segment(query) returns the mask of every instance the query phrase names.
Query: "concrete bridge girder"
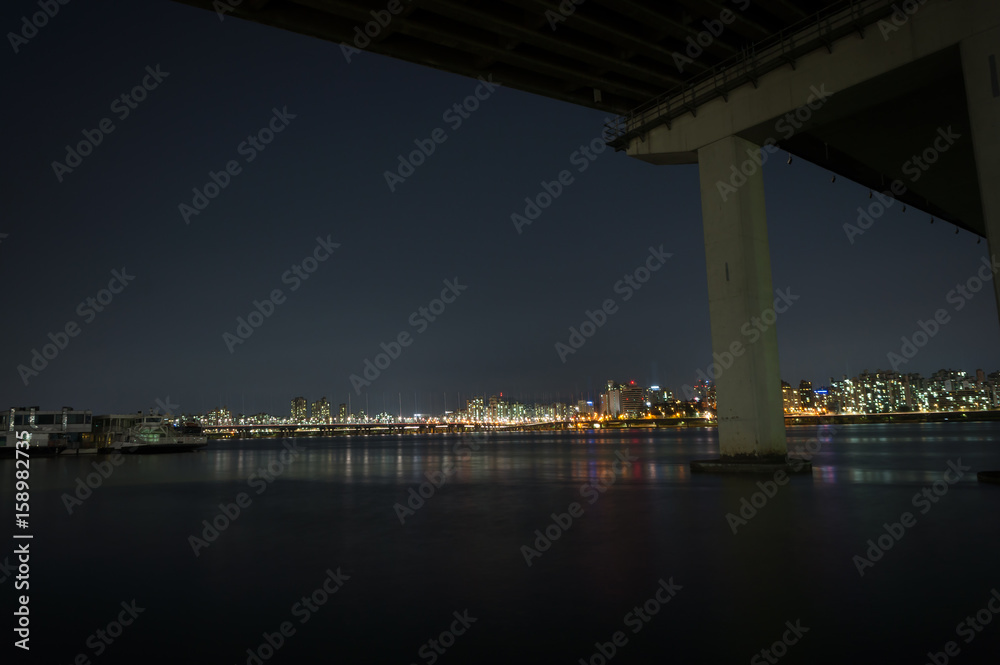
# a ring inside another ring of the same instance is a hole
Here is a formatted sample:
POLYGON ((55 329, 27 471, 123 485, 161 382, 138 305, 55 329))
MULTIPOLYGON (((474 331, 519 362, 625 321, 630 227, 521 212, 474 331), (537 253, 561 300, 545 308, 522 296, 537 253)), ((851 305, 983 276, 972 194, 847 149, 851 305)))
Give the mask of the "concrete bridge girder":
MULTIPOLYGON (((731 354, 733 364, 717 377, 720 447, 723 458, 777 456, 787 452, 780 398, 780 378, 774 328, 737 356, 731 346, 744 339, 739 331, 745 322, 767 310, 772 293, 759 145, 770 144, 764 158, 779 146, 881 191, 914 167, 906 161, 931 146, 947 157, 938 168, 921 169, 920 178, 905 178, 903 200, 987 237, 992 256, 1000 245, 1000 85, 995 55, 1000 48, 1000 3, 990 0, 959 2, 927 0, 910 16, 834 42, 831 53, 820 49, 800 58, 796 65, 762 76, 756 86, 746 85, 628 141, 628 155, 655 164, 699 164, 714 354, 731 354), (895 136, 884 127, 887 118, 897 120, 895 136)), ((1000 287, 994 279, 994 292, 1000 313, 1000 287)), ((649 123, 648 109, 645 116, 632 122, 649 123)))
MULTIPOLYGON (((790 66, 759 78, 757 87, 746 85, 730 92, 727 99, 717 98, 696 108, 694 113, 675 118, 670 127, 662 126, 652 129, 629 145, 628 155, 657 164, 696 163, 699 148, 731 135, 740 135, 759 126, 774 126, 779 119, 814 100, 817 89, 835 95, 884 75, 897 73, 908 65, 951 47, 957 47, 965 39, 984 31, 984 26, 1000 24, 1000 4, 989 0, 969 0, 965 2, 951 2, 947 0, 926 0, 925 4, 900 27, 883 37, 877 25, 866 32, 864 37, 855 33, 832 44, 833 53, 818 49, 798 59, 794 68, 790 66)), ((863 110, 863 105, 855 104, 855 111, 863 110)))
MULTIPOLYGON (((973 153, 960 48, 961 43, 1000 21, 1000 4, 985 0, 963 3, 929 0, 900 26, 887 20, 869 28, 863 37, 855 33, 833 44, 833 54, 821 49, 799 59, 794 70, 789 67, 760 78, 758 88, 747 85, 703 105, 665 125, 656 127, 630 142, 627 154, 654 164, 697 163, 697 149, 732 134, 761 145, 769 143, 880 192, 888 191, 897 179, 903 190, 895 199, 982 236, 986 233, 973 153), (950 142, 937 168, 928 168, 918 158, 937 144, 940 132, 959 138, 950 142)), ((656 116, 651 110, 644 119, 656 116)))
POLYGON ((1000 274, 996 273, 997 259, 1000 254, 1000 70, 1000 24, 994 23, 991 29, 979 33, 963 41, 961 45, 962 61, 980 195, 991 262, 994 270, 993 281, 997 310, 1000 315, 1000 274))

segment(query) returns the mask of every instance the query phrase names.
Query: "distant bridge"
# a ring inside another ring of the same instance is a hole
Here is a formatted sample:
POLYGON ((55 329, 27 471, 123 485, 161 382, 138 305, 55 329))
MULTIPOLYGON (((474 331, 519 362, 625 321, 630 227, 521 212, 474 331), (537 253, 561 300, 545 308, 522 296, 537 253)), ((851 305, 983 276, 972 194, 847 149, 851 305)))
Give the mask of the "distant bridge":
POLYGON ((363 423, 295 424, 273 425, 204 425, 203 429, 207 436, 219 438, 259 438, 358 435, 451 434, 503 432, 553 431, 561 430, 645 428, 662 428, 684 426, 707 426, 715 422, 700 418, 651 418, 606 421, 588 420, 567 421, 563 420, 531 423, 363 423))
MULTIPOLYGON (((668 429, 717 426, 717 420, 698 417, 645 418, 604 421, 596 420, 554 421, 535 423, 497 424, 485 423, 348 423, 281 425, 207 425, 202 428, 210 438, 252 438, 405 435, 454 434, 476 434, 506 432, 554 431, 584 430, 591 431, 633 429, 668 429)), ((1000 421, 1000 409, 983 411, 902 412, 869 414, 785 414, 785 425, 813 427, 834 424, 886 424, 948 422, 953 421, 1000 421)))
POLYGON ((478 433, 508 431, 526 431, 530 429, 568 429, 568 424, 565 420, 540 423, 520 424, 469 423, 408 423, 404 422, 386 423, 373 422, 365 423, 346 423, 259 425, 205 425, 202 429, 210 437, 251 438, 276 436, 285 437, 356 435, 439 434, 478 433))

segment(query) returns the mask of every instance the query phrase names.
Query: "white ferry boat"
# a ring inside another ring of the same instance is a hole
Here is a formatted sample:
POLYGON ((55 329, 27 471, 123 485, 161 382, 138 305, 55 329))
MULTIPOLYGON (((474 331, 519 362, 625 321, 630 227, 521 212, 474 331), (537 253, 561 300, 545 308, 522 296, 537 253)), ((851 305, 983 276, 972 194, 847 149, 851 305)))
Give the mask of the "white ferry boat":
POLYGON ((162 415, 136 415, 129 419, 118 420, 121 429, 111 432, 110 446, 113 450, 131 454, 169 453, 194 451, 203 448, 207 445, 207 438, 198 424, 191 422, 176 427, 162 415))

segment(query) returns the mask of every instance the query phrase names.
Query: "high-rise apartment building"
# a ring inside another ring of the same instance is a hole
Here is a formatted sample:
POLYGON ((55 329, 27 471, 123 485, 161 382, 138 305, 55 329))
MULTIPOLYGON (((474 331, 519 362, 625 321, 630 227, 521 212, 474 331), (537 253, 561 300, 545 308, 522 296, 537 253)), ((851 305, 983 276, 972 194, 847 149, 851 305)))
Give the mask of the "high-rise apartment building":
POLYGON ((486 410, 484 406, 484 401, 482 397, 478 397, 471 400, 468 400, 466 410, 469 418, 474 422, 482 422, 486 416, 486 410))
POLYGON ((628 418, 637 418, 642 416, 645 412, 644 389, 633 381, 628 384, 620 388, 621 398, 621 410, 628 418))
POLYGON ((307 411, 307 402, 305 397, 296 397, 291 400, 291 412, 290 417, 293 422, 305 422, 308 416, 307 411))
POLYGON ((799 401, 799 395, 788 382, 781 381, 783 404, 783 409, 785 413, 794 413, 798 411, 800 406, 799 401))
POLYGON ((600 395, 599 399, 601 415, 605 415, 614 418, 622 414, 621 386, 610 380, 607 383, 606 391, 600 395))
POLYGON ((815 396, 813 390, 811 381, 801 380, 799 386, 799 401, 802 410, 810 411, 814 409, 815 405, 815 396))
POLYGON ((331 412, 330 405, 325 396, 311 405, 311 422, 325 424, 331 422, 331 412))

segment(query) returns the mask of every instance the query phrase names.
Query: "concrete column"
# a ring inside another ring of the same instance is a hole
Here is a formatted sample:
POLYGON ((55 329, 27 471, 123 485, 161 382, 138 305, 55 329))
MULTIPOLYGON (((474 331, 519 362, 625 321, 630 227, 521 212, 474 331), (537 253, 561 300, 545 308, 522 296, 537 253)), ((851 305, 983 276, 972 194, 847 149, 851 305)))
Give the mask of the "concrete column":
MULTIPOLYGON (((987 243, 990 256, 1000 256, 1000 27, 994 27, 962 41, 960 46, 966 93, 982 207, 985 219, 987 243)), ((998 313, 1000 315, 1000 275, 994 275, 993 283, 998 313)))
POLYGON ((775 325, 775 294, 772 288, 762 169, 753 156, 759 161, 760 147, 731 135, 699 149, 698 156, 707 267, 712 343, 716 374, 715 380, 718 404, 718 426, 721 458, 737 457, 752 460, 785 456, 787 452, 775 325))

